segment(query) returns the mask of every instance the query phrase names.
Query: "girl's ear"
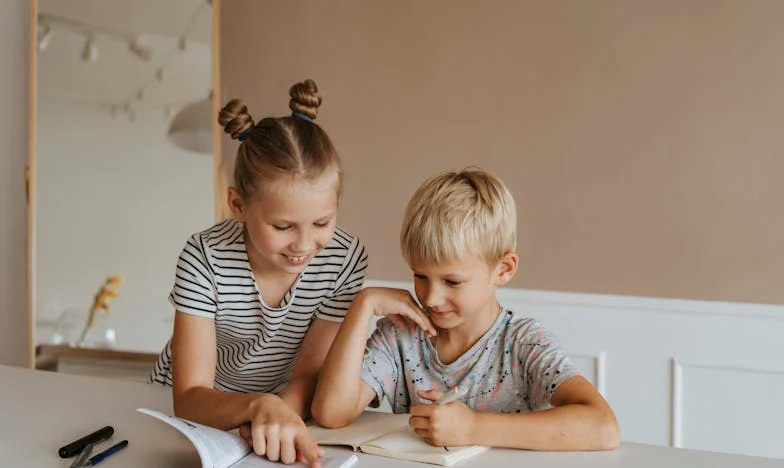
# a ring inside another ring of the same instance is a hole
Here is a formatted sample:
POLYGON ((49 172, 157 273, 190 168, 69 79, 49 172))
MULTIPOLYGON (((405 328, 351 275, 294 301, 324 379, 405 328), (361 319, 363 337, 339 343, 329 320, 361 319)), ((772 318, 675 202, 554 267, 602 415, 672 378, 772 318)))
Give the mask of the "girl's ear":
POLYGON ((506 252, 497 263, 495 270, 494 280, 495 286, 504 286, 512 279, 518 268, 519 258, 515 252, 506 252))
POLYGON ((241 222, 245 222, 244 209, 244 200, 236 189, 235 187, 229 187, 228 192, 227 199, 229 207, 233 215, 237 221, 241 222))

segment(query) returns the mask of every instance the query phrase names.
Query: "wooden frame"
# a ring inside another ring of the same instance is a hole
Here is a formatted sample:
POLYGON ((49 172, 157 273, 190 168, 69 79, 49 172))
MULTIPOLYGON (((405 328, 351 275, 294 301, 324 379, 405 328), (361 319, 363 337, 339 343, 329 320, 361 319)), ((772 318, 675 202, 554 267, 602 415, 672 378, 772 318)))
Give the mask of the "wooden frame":
MULTIPOLYGON (((26 359, 28 368, 34 369, 36 365, 35 314, 36 307, 35 294, 36 237, 35 220, 35 198, 37 147, 37 99, 38 95, 37 62, 38 0, 29 0, 29 30, 28 59, 29 63, 28 116, 28 162, 25 173, 27 198, 27 258, 26 287, 27 303, 26 311, 27 317, 27 342, 26 359)), ((211 33, 212 47, 212 91, 211 96, 213 115, 216 116, 220 108, 220 12, 221 0, 211 0, 212 29, 211 33)), ((220 138, 221 130, 215 117, 213 121, 213 155, 215 204, 214 208, 216 220, 223 218, 227 210, 225 197, 226 187, 226 179, 222 162, 220 138)))
POLYGON ((30 369, 35 367, 35 242, 36 237, 35 224, 35 200, 37 127, 36 123, 37 107, 37 23, 38 9, 36 0, 29 0, 29 43, 28 47, 29 55, 28 99, 29 103, 28 112, 28 164, 25 172, 27 205, 27 326, 27 365, 30 369))

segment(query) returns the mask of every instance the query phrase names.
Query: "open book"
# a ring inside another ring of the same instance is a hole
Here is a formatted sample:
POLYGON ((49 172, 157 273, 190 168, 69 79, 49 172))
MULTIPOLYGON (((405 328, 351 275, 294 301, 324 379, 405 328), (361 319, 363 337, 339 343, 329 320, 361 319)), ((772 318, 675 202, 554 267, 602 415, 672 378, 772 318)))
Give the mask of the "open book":
MULTIPOLYGON (((270 461, 255 454, 242 437, 235 432, 229 432, 202 425, 153 410, 139 407, 138 411, 165 422, 180 431, 196 448, 204 468, 266 468, 278 468, 282 466, 293 466, 306 467, 306 463, 296 463, 292 465, 283 465, 279 463, 270 461)), ((334 450, 330 452, 325 450, 325 455, 321 461, 322 468, 347 468, 354 464, 358 459, 355 454, 344 451, 334 450)))
POLYGON ((409 414, 393 414, 366 410, 360 417, 346 427, 335 429, 327 429, 313 425, 308 428, 315 441, 321 445, 345 445, 368 454, 439 465, 449 466, 474 456, 488 448, 483 446, 438 447, 428 444, 418 436, 408 424, 409 414))

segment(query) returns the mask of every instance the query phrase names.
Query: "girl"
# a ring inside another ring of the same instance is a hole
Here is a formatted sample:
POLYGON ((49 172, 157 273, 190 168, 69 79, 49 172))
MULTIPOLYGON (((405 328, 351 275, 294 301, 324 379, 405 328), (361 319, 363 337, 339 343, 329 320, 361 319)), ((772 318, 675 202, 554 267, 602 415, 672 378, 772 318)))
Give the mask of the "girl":
POLYGON ((174 412, 176 416, 225 430, 237 428, 259 455, 289 464, 300 458, 316 466, 322 453, 307 432, 303 419, 308 417, 316 376, 350 303, 363 284, 367 263, 366 251, 358 239, 335 226, 341 182, 340 160, 329 138, 322 128, 314 123, 321 98, 312 79, 293 85, 289 91, 291 116, 263 119, 256 125, 242 101, 235 98, 222 109, 217 120, 231 137, 239 141, 233 184, 228 191, 228 202, 234 217, 190 237, 179 258, 170 300, 176 309, 173 336, 161 354, 150 380, 173 387, 174 412))

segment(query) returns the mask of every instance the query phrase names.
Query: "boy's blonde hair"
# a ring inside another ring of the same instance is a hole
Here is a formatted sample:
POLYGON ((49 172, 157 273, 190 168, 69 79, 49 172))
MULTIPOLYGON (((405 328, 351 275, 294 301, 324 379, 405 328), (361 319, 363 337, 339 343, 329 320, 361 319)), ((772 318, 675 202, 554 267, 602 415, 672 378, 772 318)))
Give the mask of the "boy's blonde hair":
POLYGON ((422 184, 410 200, 405 213, 400 239, 402 253, 407 262, 425 263, 431 265, 439 265, 456 260, 467 254, 476 254, 490 265, 494 265, 505 254, 516 249, 516 207, 513 197, 501 180, 479 169, 469 168, 458 172, 447 172, 432 177, 422 184))

